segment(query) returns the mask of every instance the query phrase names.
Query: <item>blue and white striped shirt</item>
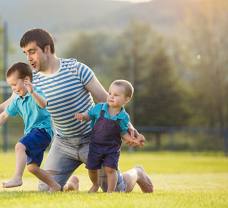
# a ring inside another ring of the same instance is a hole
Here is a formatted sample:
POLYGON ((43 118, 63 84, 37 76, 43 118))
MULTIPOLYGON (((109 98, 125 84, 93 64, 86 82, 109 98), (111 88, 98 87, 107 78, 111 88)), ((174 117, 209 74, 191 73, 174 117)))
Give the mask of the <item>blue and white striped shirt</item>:
POLYGON ((60 59, 60 66, 59 70, 55 73, 50 75, 45 75, 41 72, 34 73, 33 78, 33 84, 38 87, 44 92, 47 102, 48 102, 47 109, 51 115, 54 125, 57 134, 58 134, 62 137, 68 138, 77 137, 83 137, 89 134, 91 130, 90 122, 81 122, 73 118, 76 112, 84 112, 89 110, 94 104, 91 94, 87 91, 85 87, 93 77, 94 75, 93 71, 87 66, 85 64, 78 62, 74 59, 60 59))

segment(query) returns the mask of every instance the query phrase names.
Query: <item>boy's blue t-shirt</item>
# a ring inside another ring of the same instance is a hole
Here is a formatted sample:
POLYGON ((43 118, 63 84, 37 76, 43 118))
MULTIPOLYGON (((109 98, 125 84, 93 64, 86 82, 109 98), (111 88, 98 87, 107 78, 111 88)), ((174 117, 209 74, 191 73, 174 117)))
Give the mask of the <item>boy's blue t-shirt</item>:
POLYGON ((108 104, 106 103, 98 103, 89 110, 88 114, 92 122, 91 123, 92 128, 93 128, 96 122, 100 117, 101 112, 103 109, 104 113, 104 117, 107 119, 115 120, 119 120, 119 124, 121 131, 121 135, 127 133, 129 127, 128 126, 130 119, 128 114, 125 110, 124 107, 122 107, 120 112, 117 114, 113 116, 109 114, 108 108, 108 104))
MULTIPOLYGON (((25 135, 29 133, 33 128, 44 128, 51 137, 53 136, 52 126, 51 119, 50 115, 46 109, 39 107, 35 100, 32 97, 30 93, 27 93, 26 95, 22 97, 18 95, 17 94, 9 105, 6 110, 6 112, 9 116, 13 116, 20 115, 22 118, 24 122, 24 133, 25 135)), ((44 98, 46 98, 45 97, 42 91, 38 88, 34 88, 34 91, 44 98)))

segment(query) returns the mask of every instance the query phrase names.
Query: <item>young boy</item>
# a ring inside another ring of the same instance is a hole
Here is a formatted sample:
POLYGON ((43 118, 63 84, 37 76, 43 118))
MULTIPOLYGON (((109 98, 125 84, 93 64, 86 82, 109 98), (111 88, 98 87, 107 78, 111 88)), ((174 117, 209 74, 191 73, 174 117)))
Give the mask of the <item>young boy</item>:
POLYGON ((15 146, 16 158, 16 170, 14 175, 12 179, 7 182, 2 183, 4 188, 8 188, 20 186, 22 185, 22 177, 27 159, 27 166, 28 170, 38 178, 47 184, 50 188, 50 192, 60 191, 61 188, 60 185, 53 180, 48 173, 40 168, 41 163, 43 159, 43 155, 45 150, 50 143, 53 135, 51 124, 51 119, 49 113, 43 108, 46 107, 42 104, 46 101, 44 101, 43 94, 39 89, 33 89, 31 84, 32 80, 32 72, 31 68, 27 64, 19 62, 10 67, 6 75, 6 79, 8 83, 11 87, 13 91, 16 95, 5 111, 0 114, 0 126, 7 120, 9 116, 13 116, 20 115, 24 122, 24 135, 15 146))
POLYGON ((109 94, 107 99, 107 103, 100 103, 91 108, 88 113, 86 112, 80 113, 76 113, 75 116, 76 119, 81 121, 86 120, 92 120, 92 124, 93 129, 92 131, 91 140, 86 168, 89 169, 89 176, 93 184, 89 191, 90 192, 97 192, 99 188, 98 175, 97 171, 103 165, 105 171, 107 175, 107 179, 108 187, 107 192, 111 192, 115 191, 116 186, 117 182, 117 176, 118 162, 120 153, 121 141, 121 136, 127 143, 131 142, 139 145, 140 141, 134 140, 127 134, 128 130, 129 116, 123 107, 131 100, 133 93, 133 89, 132 84, 125 80, 116 80, 110 85, 109 90, 109 94))

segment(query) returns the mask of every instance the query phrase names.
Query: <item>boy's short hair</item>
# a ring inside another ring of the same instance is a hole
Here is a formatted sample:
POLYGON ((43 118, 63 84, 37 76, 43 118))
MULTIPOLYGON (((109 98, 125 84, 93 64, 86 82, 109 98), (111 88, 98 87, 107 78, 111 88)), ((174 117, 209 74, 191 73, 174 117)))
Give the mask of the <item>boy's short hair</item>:
POLYGON ((22 48, 26 46, 30 43, 32 42, 36 42, 37 45, 44 51, 45 46, 49 45, 51 50, 51 53, 54 54, 55 52, 54 42, 52 36, 46 31, 42 29, 30 29, 32 30, 28 30, 22 37, 20 41, 20 47, 22 48))
POLYGON ((6 73, 6 77, 10 77, 13 73, 18 72, 18 77, 19 79, 23 79, 27 76, 29 77, 32 82, 33 73, 32 70, 28 64, 20 62, 19 62, 17 63, 16 63, 10 67, 6 73))
POLYGON ((113 81, 111 85, 115 85, 123 87, 125 92, 125 96, 131 98, 132 98, 134 91, 134 89, 132 85, 129 81, 125 80, 117 80, 113 81))

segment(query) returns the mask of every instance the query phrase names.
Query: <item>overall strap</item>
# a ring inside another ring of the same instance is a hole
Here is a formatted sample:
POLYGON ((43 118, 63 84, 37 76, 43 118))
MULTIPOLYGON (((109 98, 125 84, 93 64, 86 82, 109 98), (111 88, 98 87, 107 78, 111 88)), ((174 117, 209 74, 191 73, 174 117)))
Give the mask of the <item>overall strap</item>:
MULTIPOLYGON (((100 112, 100 117, 104 117, 105 112, 106 111, 102 110, 100 112)), ((104 105, 103 103, 101 109, 102 109, 104 105)))

